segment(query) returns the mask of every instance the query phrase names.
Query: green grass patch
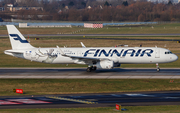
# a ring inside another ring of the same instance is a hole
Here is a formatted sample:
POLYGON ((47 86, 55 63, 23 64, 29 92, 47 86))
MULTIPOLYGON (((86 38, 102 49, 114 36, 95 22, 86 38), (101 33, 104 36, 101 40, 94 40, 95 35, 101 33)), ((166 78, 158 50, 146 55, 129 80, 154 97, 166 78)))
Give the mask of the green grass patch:
MULTIPOLYGON (((96 108, 54 108, 32 109, 1 109, 0 112, 3 113, 12 113, 16 112, 23 113, 33 113, 31 112, 36 113, 60 113, 58 112, 65 113, 119 113, 120 111, 114 111, 115 107, 98 107, 96 108)), ((121 107, 127 109, 127 111, 121 111, 123 113, 179 113, 180 111, 180 105, 167 105, 163 106, 123 106, 121 107)))
POLYGON ((25 90, 23 95, 30 95, 51 94, 57 94, 78 93, 100 93, 121 92, 128 92, 147 91, 159 91, 180 90, 180 80, 178 79, 175 80, 174 83, 170 83, 170 79, 165 80, 153 79, 139 79, 135 80, 129 79, 116 79, 118 80, 110 79, 0 79, 0 96, 14 95, 18 95, 20 94, 13 93, 13 89, 21 89, 25 90))
MULTIPOLYGON (((179 31, 180 29, 180 23, 170 23, 166 24, 159 24, 145 25, 141 25, 135 26, 137 25, 125 26, 104 26, 104 28, 95 29, 91 29, 82 27, 62 28, 18 28, 22 34, 171 34, 176 33, 174 34, 180 33, 179 31)), ((7 34, 7 30, 5 26, 4 27, 0 27, 0 34, 7 34)))

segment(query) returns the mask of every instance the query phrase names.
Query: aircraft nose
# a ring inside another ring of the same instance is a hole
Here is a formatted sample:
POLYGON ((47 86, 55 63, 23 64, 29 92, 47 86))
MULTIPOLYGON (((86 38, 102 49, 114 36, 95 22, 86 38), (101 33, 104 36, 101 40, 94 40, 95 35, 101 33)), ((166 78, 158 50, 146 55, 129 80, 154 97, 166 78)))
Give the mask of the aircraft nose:
POLYGON ((174 54, 173 55, 171 58, 173 62, 174 61, 178 60, 178 56, 174 54))

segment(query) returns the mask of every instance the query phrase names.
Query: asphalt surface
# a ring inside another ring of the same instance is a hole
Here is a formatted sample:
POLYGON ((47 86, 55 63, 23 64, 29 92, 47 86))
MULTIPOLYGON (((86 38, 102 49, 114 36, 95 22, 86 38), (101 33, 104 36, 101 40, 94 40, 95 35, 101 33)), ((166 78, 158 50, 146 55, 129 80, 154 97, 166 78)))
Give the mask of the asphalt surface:
POLYGON ((121 105, 124 106, 142 106, 161 105, 180 105, 180 91, 171 91, 167 92, 146 92, 126 93, 116 93, 96 94, 73 94, 53 95, 37 95, 32 97, 31 95, 27 96, 12 96, 0 97, 0 109, 4 109, 31 108, 68 108, 87 107, 115 107, 116 103, 121 105))
MULTIPOLYGON (((91 107, 115 107, 116 102, 117 103, 123 106, 140 106, 163 105, 180 105, 180 91, 169 91, 165 92, 147 92, 125 93, 114 93, 92 94, 72 94, 50 95, 25 95, 21 94, 18 96, 0 96, 0 109, 15 109, 20 108, 18 109, 31 108, 68 108, 91 107)), ((79 79, 84 78, 82 79, 87 79, 91 78, 96 79, 116 79, 120 78, 129 79, 139 79, 144 78, 149 79, 164 78, 162 79, 176 78, 180 78, 180 68, 173 69, 163 68, 160 72, 156 72, 156 69, 148 68, 139 69, 133 68, 117 68, 110 70, 97 70, 93 72, 86 72, 86 68, 30 68, 0 68, 0 78, 28 78, 46 79, 51 78, 79 79)))
POLYGON ((180 79, 180 68, 161 68, 160 72, 158 72, 157 73, 156 68, 117 68, 109 70, 98 70, 91 72, 86 72, 86 68, 0 68, 0 78, 14 78, 33 79, 57 79, 180 79))
POLYGON ((39 37, 54 36, 180 36, 180 34, 31 34, 27 35, 24 36, 32 36, 35 37, 33 36, 39 37))

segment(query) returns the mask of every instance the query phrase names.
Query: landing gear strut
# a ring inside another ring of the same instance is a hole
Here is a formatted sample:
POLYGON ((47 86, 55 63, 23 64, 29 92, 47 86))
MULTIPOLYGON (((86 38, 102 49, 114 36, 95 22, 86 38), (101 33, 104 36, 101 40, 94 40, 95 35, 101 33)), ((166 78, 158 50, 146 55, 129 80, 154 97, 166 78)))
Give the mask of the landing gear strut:
POLYGON ((94 67, 93 65, 92 70, 95 71, 96 69, 95 65, 94 67))
POLYGON ((85 70, 88 72, 91 72, 92 71, 91 67, 89 67, 85 70))
POLYGON ((161 71, 160 70, 158 63, 156 63, 157 72, 161 71))
POLYGON ((89 72, 97 70, 96 69, 96 67, 92 66, 90 67, 88 67, 86 71, 89 72))

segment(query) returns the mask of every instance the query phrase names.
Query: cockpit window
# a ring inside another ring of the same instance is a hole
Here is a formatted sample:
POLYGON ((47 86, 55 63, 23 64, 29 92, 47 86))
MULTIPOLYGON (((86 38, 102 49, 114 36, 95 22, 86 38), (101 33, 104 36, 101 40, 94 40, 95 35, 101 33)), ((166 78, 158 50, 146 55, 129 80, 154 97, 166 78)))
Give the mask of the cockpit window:
POLYGON ((169 52, 165 52, 165 54, 172 54, 172 52, 168 51, 169 52))

